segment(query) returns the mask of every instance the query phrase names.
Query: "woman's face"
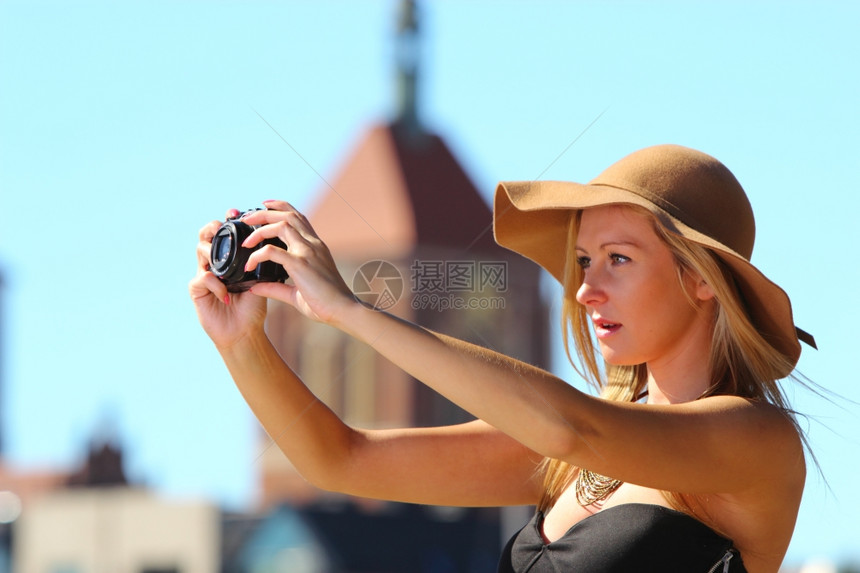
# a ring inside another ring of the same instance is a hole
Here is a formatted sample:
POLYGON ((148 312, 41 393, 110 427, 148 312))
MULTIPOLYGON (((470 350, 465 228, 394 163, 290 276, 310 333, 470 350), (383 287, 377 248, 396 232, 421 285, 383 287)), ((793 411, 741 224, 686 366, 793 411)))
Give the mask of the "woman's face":
POLYGON ((578 238, 575 246, 578 262, 583 269, 584 280, 576 295, 577 302, 585 306, 591 319, 603 357, 609 363, 615 365, 655 364, 676 359, 689 352, 707 352, 708 347, 700 342, 710 338, 709 313, 698 311, 691 299, 699 305, 713 297, 709 287, 698 277, 687 275, 684 280, 688 295, 678 278, 676 261, 668 247, 655 232, 650 217, 629 207, 616 205, 587 209, 582 212, 578 238))

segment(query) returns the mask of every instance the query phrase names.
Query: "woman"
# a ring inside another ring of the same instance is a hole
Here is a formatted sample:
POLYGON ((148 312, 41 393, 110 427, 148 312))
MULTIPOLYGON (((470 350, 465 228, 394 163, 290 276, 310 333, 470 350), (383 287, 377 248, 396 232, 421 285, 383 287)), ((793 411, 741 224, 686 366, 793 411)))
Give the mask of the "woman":
POLYGON ((776 572, 789 545, 805 480, 803 439, 776 382, 790 374, 800 355, 799 336, 813 341, 794 327, 788 297, 749 263, 754 236, 753 214, 741 186, 723 165, 708 155, 676 145, 643 149, 619 161, 587 185, 555 182, 503 183, 497 188, 494 218, 497 242, 539 262, 564 284, 564 331, 572 337, 586 377, 603 389, 602 398, 589 396, 542 370, 367 308, 356 300, 336 270, 332 257, 305 217, 283 201, 264 202, 268 210, 248 214, 246 223, 262 226, 243 243, 250 248, 269 238, 280 238, 289 248, 263 247, 250 256, 248 268, 269 260, 284 266, 293 284, 263 283, 233 297, 208 269, 210 242, 220 223, 214 221, 201 230, 197 274, 189 286, 202 325, 215 343, 243 395, 269 434, 308 480, 320 487, 362 496, 417 503, 471 506, 535 504, 539 512, 504 548, 499 571, 583 571, 776 572), (327 323, 365 342, 418 379, 478 417, 476 421, 452 427, 369 431, 348 427, 312 395, 272 347, 263 330, 267 297, 285 301, 312 319, 327 323), (596 358, 592 331, 602 359, 596 358))

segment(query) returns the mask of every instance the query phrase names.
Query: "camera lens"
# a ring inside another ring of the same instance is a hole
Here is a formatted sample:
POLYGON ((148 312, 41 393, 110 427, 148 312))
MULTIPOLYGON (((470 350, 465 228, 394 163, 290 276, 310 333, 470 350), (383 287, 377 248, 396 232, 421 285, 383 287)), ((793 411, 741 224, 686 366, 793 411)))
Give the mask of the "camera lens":
POLYGON ((234 248, 234 240, 232 229, 223 225, 212 240, 212 264, 214 272, 223 271, 229 266, 230 260, 235 257, 234 248))
POLYGON ((234 220, 229 220, 220 227, 213 238, 210 254, 210 258, 212 262, 211 271, 225 283, 230 284, 242 281, 245 276, 244 267, 252 250, 241 247, 242 242, 252 233, 253 228, 240 221, 234 220))

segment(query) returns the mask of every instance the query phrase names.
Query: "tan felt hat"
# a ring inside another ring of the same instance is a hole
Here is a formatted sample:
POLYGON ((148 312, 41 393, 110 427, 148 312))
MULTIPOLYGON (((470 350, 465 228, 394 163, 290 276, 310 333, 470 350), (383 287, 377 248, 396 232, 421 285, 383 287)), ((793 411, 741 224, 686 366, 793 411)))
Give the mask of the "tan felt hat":
POLYGON ((745 192, 735 177, 721 162, 702 152, 676 145, 658 145, 634 152, 612 165, 588 184, 554 181, 500 182, 496 189, 494 207, 494 232, 497 243, 537 262, 561 282, 566 255, 568 226, 574 210, 610 204, 629 204, 641 206, 653 213, 668 229, 715 251, 732 271, 752 321, 768 342, 788 358, 795 366, 801 353, 799 339, 815 348, 814 337, 794 326, 790 301, 786 293, 750 263, 755 235, 754 216, 745 192))

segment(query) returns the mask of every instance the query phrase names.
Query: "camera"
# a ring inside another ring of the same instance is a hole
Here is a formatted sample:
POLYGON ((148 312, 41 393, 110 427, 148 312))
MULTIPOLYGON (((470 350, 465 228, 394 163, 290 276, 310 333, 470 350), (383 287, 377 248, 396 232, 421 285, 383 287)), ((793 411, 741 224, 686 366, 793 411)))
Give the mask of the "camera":
POLYGON ((255 284, 261 282, 284 282, 288 277, 286 270, 280 265, 271 261, 265 261, 249 272, 244 270, 251 253, 267 245, 273 245, 286 250, 286 245, 279 238, 267 239, 252 248, 243 247, 242 243, 258 226, 249 225, 241 220, 246 214, 262 209, 253 209, 240 213, 236 218, 228 218, 213 236, 210 256, 211 264, 210 270, 227 286, 227 290, 234 293, 246 291, 255 284))

